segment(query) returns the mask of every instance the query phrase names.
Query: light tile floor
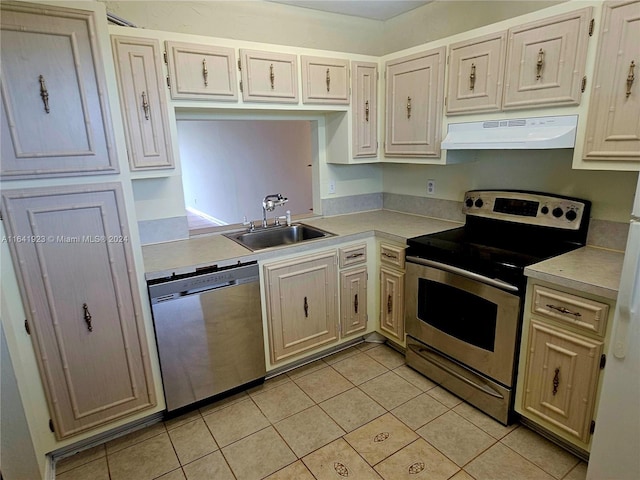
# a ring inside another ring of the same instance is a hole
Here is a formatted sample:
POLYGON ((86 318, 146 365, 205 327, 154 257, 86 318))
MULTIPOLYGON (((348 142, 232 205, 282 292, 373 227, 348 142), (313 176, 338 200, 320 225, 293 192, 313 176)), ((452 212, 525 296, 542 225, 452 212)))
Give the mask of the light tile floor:
POLYGON ((587 464, 523 426, 503 426, 404 365, 404 357, 385 345, 364 343, 272 379, 257 387, 186 414, 132 433, 59 461, 56 467, 57 480, 256 480, 266 478, 272 480, 336 479, 341 478, 399 480, 405 479, 456 480, 585 480, 587 464))

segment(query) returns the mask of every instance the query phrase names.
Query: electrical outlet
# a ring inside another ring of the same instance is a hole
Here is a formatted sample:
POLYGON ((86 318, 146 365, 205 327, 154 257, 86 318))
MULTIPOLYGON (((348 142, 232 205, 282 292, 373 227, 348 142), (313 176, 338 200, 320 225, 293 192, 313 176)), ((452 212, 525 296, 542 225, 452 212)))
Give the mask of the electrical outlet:
POLYGON ((427 194, 433 195, 434 193, 435 195, 435 180, 431 179, 427 180, 427 194))
POLYGON ((335 194, 336 190, 335 180, 330 180, 328 184, 328 193, 331 194, 335 194))

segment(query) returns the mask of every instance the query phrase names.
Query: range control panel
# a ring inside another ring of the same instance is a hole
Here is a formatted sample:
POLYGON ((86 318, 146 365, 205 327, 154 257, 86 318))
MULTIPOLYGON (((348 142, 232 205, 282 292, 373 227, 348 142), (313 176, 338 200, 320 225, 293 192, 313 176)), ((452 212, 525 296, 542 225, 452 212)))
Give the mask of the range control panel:
POLYGON ((484 190, 474 190, 465 193, 463 209, 464 214, 479 216, 535 225, 575 230, 580 228, 584 214, 588 211, 588 201, 563 197, 558 197, 546 194, 531 192, 484 190))

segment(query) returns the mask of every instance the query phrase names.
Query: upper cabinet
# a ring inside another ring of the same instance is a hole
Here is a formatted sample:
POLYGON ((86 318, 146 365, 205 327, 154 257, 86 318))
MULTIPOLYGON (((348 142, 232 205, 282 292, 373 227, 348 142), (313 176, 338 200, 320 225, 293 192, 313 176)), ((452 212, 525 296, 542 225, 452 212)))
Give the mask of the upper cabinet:
POLYGON ((445 46, 389 61, 385 64, 386 86, 386 123, 385 154, 389 156, 430 157, 440 157, 440 150, 444 89, 444 74, 445 46))
POLYGON ((30 4, 8 4, 2 1, 1 20, 1 55, 2 71, 0 79, 2 121, 1 126, 2 138, 0 172, 2 180, 118 173, 118 167, 108 101, 103 62, 97 42, 94 12, 88 11, 30 4))
POLYGON ((197 44, 166 41, 166 59, 168 66, 170 81, 171 99, 193 99, 223 101, 238 101, 235 51, 230 48, 197 44))
POLYGON ((450 45, 449 64, 449 75, 447 95, 447 115, 455 114, 492 111, 497 111, 501 109, 505 58, 507 39, 507 31, 497 33, 450 45))
POLYGON ((584 160, 619 160, 624 162, 640 160, 640 80, 638 80, 640 65, 640 1, 627 2, 605 3, 604 9, 591 102, 589 106, 587 130, 583 155, 584 160))
POLYGON ((298 86, 298 76, 297 55, 240 49, 241 65, 241 75, 242 79, 241 88, 244 102, 298 103, 299 99, 298 86))
POLYGON ((349 60, 306 56, 301 56, 302 72, 302 87, 303 103, 310 104, 348 104, 350 99, 349 90, 349 60))
POLYGON ((587 8, 511 28, 509 33, 503 105, 503 109, 509 109, 564 105, 576 105, 580 103, 592 9, 587 8))
POLYGON ((376 63, 368 62, 352 62, 352 88, 353 94, 352 111, 353 119, 352 128, 353 132, 352 147, 352 154, 354 158, 373 157, 377 156, 377 95, 378 67, 376 63))
POLYGON ((158 40, 124 36, 112 36, 112 44, 119 89, 121 107, 125 128, 125 134, 131 171, 167 168, 174 167, 173 153, 170 136, 166 98, 164 90, 160 44, 158 40))

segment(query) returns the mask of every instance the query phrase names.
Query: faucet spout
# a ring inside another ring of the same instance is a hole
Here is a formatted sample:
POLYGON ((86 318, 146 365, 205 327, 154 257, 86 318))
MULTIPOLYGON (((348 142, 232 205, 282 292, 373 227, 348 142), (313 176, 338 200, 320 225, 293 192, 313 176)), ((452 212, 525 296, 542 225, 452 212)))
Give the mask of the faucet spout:
POLYGON ((262 225, 265 229, 267 226, 267 211, 273 211, 277 206, 281 206, 288 202, 288 198, 284 197, 280 193, 274 194, 266 195, 263 200, 262 204, 263 212, 263 218, 262 225))

